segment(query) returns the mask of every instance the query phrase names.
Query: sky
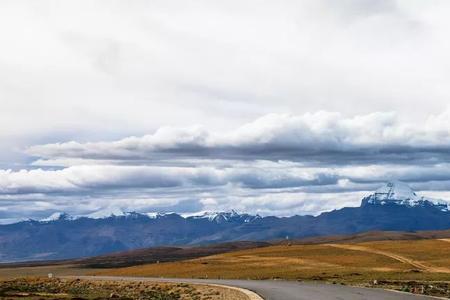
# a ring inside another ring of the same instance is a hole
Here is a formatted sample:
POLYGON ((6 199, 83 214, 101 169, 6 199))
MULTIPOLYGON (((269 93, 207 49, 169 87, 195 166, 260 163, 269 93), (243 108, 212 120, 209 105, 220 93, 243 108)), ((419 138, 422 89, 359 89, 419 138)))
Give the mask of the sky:
POLYGON ((362 198, 388 180, 403 180, 421 194, 450 200, 450 41, 448 37, 450 2, 446 0, 389 0, 213 1, 124 1, 48 1, 4 0, 0 5, 0 223, 9 223, 29 218, 42 219, 56 212, 66 212, 75 216, 100 216, 125 211, 193 214, 205 211, 237 211, 281 216, 314 214, 347 206, 357 206, 362 198))

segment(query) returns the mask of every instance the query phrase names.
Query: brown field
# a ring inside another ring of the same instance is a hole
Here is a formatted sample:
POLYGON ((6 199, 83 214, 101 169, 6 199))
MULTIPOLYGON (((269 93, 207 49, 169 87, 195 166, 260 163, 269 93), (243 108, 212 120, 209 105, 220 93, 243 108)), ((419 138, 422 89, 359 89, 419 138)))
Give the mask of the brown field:
POLYGON ((84 258, 60 260, 42 261, 31 261, 8 263, 0 263, 0 274, 2 269, 9 268, 37 267, 60 266, 65 266, 69 265, 80 268, 111 268, 124 267, 159 262, 164 262, 190 259, 218 254, 223 253, 241 250, 257 248, 272 245, 267 242, 237 241, 201 246, 177 247, 156 247, 137 249, 119 252, 115 252, 97 256, 84 258))
POLYGON ((392 231, 372 231, 348 235, 323 236, 307 238, 302 239, 293 241, 294 244, 301 244, 305 245, 310 244, 339 243, 358 243, 376 241, 386 241, 393 240, 391 241, 410 240, 437 239, 450 239, 450 230, 442 230, 438 231, 420 231, 414 232, 392 231))
POLYGON ((266 279, 279 278, 293 280, 316 280, 355 284, 375 281, 392 280, 445 281, 450 281, 450 242, 437 239, 420 240, 380 241, 357 243, 343 243, 304 245, 279 245, 233 252, 183 261, 153 264, 105 270, 95 273, 101 275, 142 276, 158 277, 213 278, 266 279))

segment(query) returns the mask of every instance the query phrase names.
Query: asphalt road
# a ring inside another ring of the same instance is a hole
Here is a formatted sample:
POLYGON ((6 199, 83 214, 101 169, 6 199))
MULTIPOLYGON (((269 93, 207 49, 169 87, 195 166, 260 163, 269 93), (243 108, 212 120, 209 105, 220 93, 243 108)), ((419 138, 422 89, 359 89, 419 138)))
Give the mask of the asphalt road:
POLYGON ((414 299, 418 300, 423 299, 434 299, 430 297, 401 293, 379 289, 361 288, 338 285, 302 282, 263 280, 264 281, 250 280, 211 280, 189 279, 178 279, 135 277, 120 277, 98 276, 80 276, 79 278, 118 280, 129 280, 167 282, 199 283, 202 284, 218 284, 243 288, 253 291, 266 300, 361 300, 395 300, 414 299))

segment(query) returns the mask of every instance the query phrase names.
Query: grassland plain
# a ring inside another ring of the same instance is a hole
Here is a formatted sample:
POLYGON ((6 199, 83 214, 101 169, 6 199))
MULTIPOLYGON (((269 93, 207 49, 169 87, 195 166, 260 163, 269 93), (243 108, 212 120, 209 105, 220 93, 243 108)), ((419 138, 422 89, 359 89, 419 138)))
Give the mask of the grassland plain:
POLYGON ((152 264, 123 268, 105 270, 95 273, 101 275, 168 277, 241 279, 264 279, 317 280, 341 283, 358 284, 376 281, 392 280, 450 281, 450 242, 434 239, 432 240, 398 241, 384 241, 344 244, 292 245, 280 245, 234 252, 195 259, 168 263, 152 264))

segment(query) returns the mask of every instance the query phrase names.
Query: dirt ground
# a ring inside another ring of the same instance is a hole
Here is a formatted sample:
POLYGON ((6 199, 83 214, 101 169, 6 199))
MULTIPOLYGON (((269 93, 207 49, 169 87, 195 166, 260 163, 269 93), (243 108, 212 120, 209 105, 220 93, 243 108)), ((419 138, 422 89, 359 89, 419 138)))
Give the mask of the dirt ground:
POLYGON ((60 299, 86 300, 101 299, 131 299, 154 300, 247 300, 247 297, 238 291, 214 286, 182 284, 156 283, 124 281, 98 281, 74 279, 59 279, 37 278, 29 277, 4 281, 0 281, 0 299, 12 299, 34 300, 49 299, 53 300, 60 299))

